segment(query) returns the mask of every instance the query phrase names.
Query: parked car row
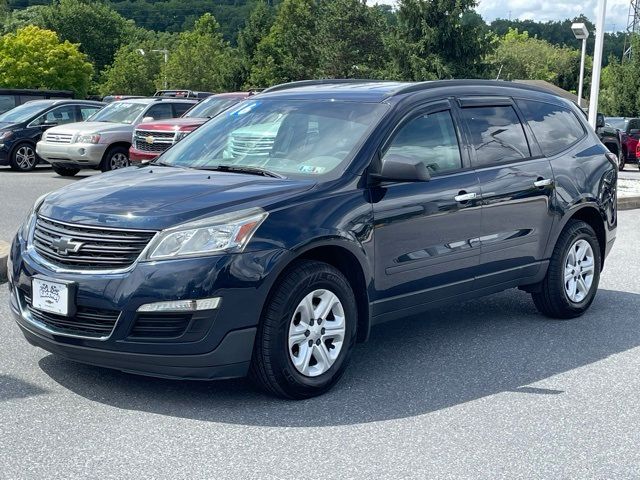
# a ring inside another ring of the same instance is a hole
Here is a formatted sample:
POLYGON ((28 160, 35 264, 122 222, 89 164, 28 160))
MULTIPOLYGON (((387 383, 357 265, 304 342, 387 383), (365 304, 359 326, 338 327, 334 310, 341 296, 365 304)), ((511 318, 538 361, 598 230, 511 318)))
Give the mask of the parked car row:
MULTIPOLYGON (((612 117, 607 117, 603 120, 606 122, 603 128, 614 129, 619 137, 621 147, 620 152, 621 152, 619 164, 622 171, 628 163, 638 163, 638 146, 640 138, 640 118, 612 117)), ((637 166, 640 168, 640 164, 637 166)))
MULTIPOLYGON (((65 99, 31 100, 0 114, 0 165, 10 165, 13 170, 30 171, 40 162, 49 162, 57 174, 64 176, 73 176, 82 169, 91 168, 107 171, 128 166, 133 161, 149 161, 214 116, 251 95, 250 91, 214 95, 207 92, 195 92, 187 90, 158 91, 153 97, 117 95, 104 97, 103 102, 84 100, 65 99)), ((16 93, 14 102, 20 102, 21 95, 16 93)))

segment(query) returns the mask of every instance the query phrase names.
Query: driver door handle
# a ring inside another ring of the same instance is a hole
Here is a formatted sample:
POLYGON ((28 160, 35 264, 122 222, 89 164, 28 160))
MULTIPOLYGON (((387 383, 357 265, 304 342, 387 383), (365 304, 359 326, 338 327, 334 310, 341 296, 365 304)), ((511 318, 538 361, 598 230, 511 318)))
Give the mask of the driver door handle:
POLYGON ((540 178, 534 182, 534 186, 537 187, 543 187, 548 186, 553 184, 553 179, 546 179, 540 178))
POLYGON ((463 203, 477 198, 477 194, 475 193, 465 193, 461 192, 453 198, 457 202, 463 203))

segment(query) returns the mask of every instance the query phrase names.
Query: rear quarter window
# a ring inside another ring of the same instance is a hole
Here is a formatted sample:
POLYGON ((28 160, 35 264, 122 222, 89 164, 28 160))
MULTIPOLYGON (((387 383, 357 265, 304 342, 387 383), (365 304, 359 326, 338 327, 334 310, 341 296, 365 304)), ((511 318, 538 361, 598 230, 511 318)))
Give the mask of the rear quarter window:
POLYGON ((568 148, 580 139, 584 137, 586 133, 582 125, 576 116, 570 109, 560 106, 542 102, 527 100, 517 100, 518 105, 535 136, 542 151, 547 156, 552 156, 568 148))

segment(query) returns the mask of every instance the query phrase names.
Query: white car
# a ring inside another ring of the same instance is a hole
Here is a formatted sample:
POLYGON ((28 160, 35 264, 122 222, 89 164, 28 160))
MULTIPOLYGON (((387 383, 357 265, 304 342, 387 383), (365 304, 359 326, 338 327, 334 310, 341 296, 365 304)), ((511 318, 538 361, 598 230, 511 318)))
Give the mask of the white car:
POLYGON ((90 117, 84 122, 73 123, 48 129, 36 146, 36 152, 43 159, 50 163, 55 171, 62 176, 73 176, 84 168, 100 168, 103 172, 128 166, 132 134, 135 126, 143 121, 159 120, 179 117, 198 101, 194 100, 156 97, 131 99, 114 102, 90 117))

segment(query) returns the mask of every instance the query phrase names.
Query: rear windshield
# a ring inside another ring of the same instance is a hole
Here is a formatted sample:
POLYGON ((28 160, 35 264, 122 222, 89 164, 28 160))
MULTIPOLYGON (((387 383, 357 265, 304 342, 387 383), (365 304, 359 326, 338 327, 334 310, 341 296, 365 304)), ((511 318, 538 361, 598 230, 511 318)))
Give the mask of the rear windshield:
POLYGON ((102 122, 119 123, 132 124, 140 114, 148 105, 144 103, 138 103, 122 101, 118 101, 110 104, 87 119, 89 121, 102 122))
POLYGON ((258 168, 287 176, 319 176, 344 169, 359 145, 388 109, 385 104, 316 100, 312 101, 268 100, 255 99, 243 102, 208 122, 163 154, 159 163, 193 168, 240 167, 258 168))

